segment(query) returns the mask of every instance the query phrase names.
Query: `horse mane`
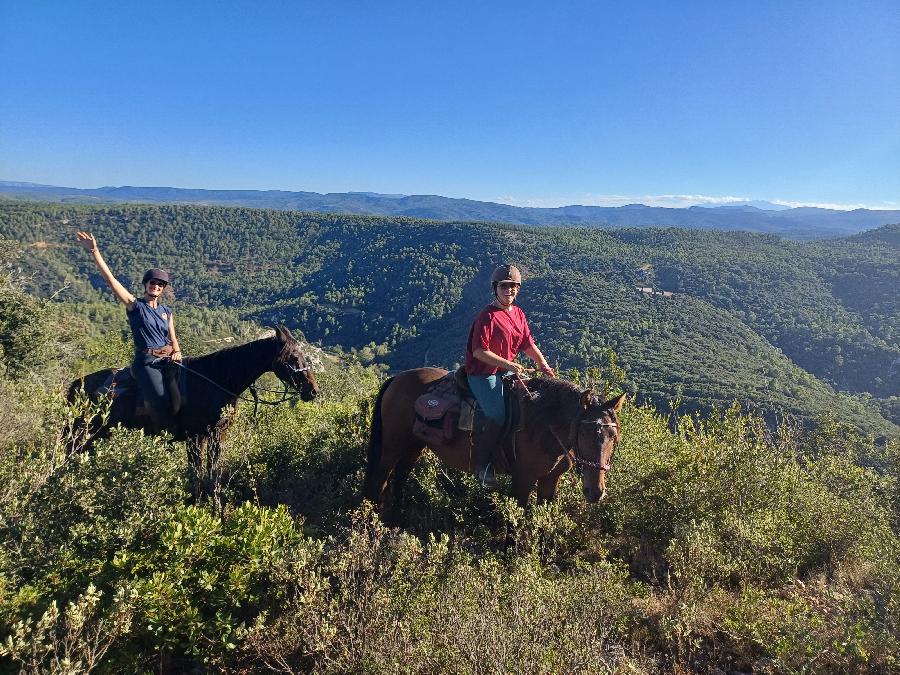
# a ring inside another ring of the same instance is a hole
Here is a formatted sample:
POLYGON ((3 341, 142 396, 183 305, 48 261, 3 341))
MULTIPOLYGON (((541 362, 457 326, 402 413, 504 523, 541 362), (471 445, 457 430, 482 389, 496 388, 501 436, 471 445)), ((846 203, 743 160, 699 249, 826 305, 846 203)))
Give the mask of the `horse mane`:
POLYGON ((272 343, 276 342, 276 337, 267 337, 236 345, 220 349, 203 355, 186 357, 184 359, 185 363, 193 364, 196 366, 201 366, 214 363, 223 360, 233 360, 235 354, 249 351, 251 347, 257 347, 262 343, 270 342, 272 343))
MULTIPOLYGON (((184 362, 186 366, 206 376, 218 380, 225 388, 231 388, 232 383, 243 379, 245 371, 255 366, 255 359, 250 357, 260 351, 269 352, 264 347, 268 345, 275 347, 279 341, 274 336, 260 339, 239 345, 224 348, 205 355, 185 358, 184 362)), ((272 350, 269 354, 270 359, 274 357, 276 351, 272 350)))
POLYGON ((527 381, 527 386, 533 397, 530 402, 535 414, 543 416, 548 423, 561 423, 569 421, 572 415, 580 409, 583 390, 571 382, 555 378, 534 378, 527 381))

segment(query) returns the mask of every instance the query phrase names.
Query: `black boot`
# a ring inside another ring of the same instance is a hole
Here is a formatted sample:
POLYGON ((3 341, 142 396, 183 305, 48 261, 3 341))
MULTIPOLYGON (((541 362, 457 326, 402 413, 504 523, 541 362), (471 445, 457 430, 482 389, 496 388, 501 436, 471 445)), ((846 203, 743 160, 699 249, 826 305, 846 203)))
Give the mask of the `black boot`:
POLYGON ((501 440, 502 426, 490 419, 486 419, 482 429, 476 440, 475 446, 473 450, 473 466, 475 475, 482 487, 489 490, 495 490, 498 486, 494 469, 492 463, 493 454, 501 440))

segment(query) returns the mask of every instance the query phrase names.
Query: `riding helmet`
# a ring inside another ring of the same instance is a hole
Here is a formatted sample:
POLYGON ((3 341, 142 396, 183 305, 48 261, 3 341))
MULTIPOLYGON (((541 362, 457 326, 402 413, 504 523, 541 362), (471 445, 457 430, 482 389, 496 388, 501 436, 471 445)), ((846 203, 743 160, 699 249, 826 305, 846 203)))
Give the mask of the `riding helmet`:
POLYGON ((154 268, 147 270, 143 277, 142 284, 145 284, 152 280, 156 280, 164 282, 165 284, 169 284, 170 280, 167 272, 158 268, 154 268))
POLYGON ((494 271, 491 278, 492 285, 495 285, 500 282, 509 281, 521 285, 522 281, 522 277, 520 271, 516 266, 509 264, 504 264, 497 267, 494 271))

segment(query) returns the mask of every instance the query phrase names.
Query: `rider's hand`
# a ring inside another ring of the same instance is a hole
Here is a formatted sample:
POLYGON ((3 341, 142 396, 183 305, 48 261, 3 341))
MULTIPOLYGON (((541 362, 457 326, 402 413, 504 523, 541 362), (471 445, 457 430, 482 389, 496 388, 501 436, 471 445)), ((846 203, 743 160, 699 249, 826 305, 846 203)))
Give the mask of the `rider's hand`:
POLYGON ((526 371, 525 367, 519 363, 515 362, 510 362, 511 367, 510 371, 520 376, 522 376, 526 371))
POLYGON ((539 366, 540 370, 545 374, 551 378, 555 378, 556 374, 554 370, 548 364, 544 364, 539 366))
POLYGON ((182 355, 181 351, 174 351, 171 357, 171 360, 175 362, 181 362, 182 360, 182 355))
POLYGON ((89 252, 94 252, 97 248, 97 243, 95 238, 91 233, 82 231, 76 231, 76 242, 79 244, 89 252))

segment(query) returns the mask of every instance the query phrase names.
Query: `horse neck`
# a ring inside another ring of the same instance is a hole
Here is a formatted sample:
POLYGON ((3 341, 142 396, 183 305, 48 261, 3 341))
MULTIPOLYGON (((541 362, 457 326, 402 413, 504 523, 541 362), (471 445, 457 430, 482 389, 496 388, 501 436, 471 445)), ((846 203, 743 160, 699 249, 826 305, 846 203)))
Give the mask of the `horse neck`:
MULTIPOLYGON (((539 431, 540 427, 549 429, 552 433, 565 447, 569 442, 573 422, 581 411, 580 398, 580 392, 575 388, 563 387, 561 383, 548 380, 543 391, 538 392, 534 414, 527 417, 533 421, 535 431, 539 431)), ((571 448, 560 448, 553 442, 554 454, 560 455, 571 448)))
POLYGON ((195 368, 213 381, 230 394, 224 398, 230 399, 246 390, 250 385, 264 373, 269 371, 280 347, 274 338, 266 338, 215 353, 198 359, 195 368))

